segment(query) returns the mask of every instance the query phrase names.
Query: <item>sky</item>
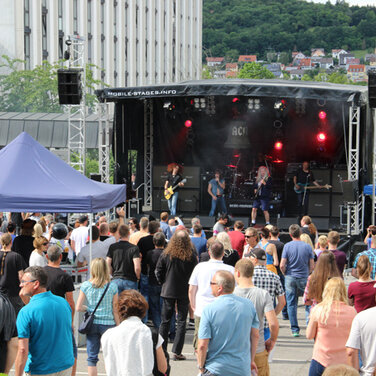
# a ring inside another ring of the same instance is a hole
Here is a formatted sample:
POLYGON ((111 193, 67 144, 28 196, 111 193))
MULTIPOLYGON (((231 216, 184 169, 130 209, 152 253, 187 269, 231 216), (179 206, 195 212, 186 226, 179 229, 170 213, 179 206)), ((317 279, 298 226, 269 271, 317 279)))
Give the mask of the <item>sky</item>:
MULTIPOLYGON (((376 0, 346 0, 347 3, 351 5, 355 5, 364 6, 371 5, 376 6, 376 0)), ((312 0, 312 2, 322 3, 326 3, 327 0, 312 0)), ((329 0, 333 3, 337 2, 334 0, 333 0, 329 0)))

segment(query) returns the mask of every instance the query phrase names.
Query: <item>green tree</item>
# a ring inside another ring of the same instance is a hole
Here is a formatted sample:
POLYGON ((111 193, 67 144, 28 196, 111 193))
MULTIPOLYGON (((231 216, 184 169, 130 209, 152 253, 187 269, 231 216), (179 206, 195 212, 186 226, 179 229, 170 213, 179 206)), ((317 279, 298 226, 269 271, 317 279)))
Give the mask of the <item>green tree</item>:
POLYGON ((334 72, 328 76, 328 82, 340 84, 348 84, 349 82, 347 75, 339 72, 334 72))
MULTIPOLYGON (((57 81, 57 69, 61 68, 61 62, 51 63, 44 61, 42 65, 37 66, 32 70, 23 70, 24 61, 17 59, 13 59, 3 55, 3 62, 0 67, 8 73, 0 75, 0 111, 17 112, 62 112, 62 108, 59 103, 57 81)), ((92 64, 87 66, 86 73, 86 90, 93 92, 96 86, 104 83, 93 78, 93 69, 99 69, 92 64)), ((96 96, 88 91, 86 98, 86 102, 89 107, 93 107, 97 100, 96 96)))
POLYGON ((210 69, 207 65, 204 65, 202 71, 202 79, 211 79, 213 78, 212 73, 210 69))
POLYGON ((312 77, 310 75, 306 74, 304 74, 301 79, 301 81, 312 81, 312 77))
POLYGON ((267 69, 259 63, 252 62, 250 63, 246 63, 240 71, 239 70, 238 78, 259 79, 270 79, 275 78, 273 74, 267 69))

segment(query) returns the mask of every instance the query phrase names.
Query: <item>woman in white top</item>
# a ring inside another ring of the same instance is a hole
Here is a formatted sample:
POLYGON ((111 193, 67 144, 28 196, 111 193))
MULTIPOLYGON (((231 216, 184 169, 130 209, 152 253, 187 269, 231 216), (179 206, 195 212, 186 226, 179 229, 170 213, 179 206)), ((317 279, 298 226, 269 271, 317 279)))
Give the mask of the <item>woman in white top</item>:
POLYGON ((118 302, 118 313, 121 322, 119 326, 113 328, 106 331, 102 336, 101 341, 106 371, 108 375, 126 376, 124 375, 145 376, 153 375, 156 370, 165 375, 168 367, 167 362, 162 346, 163 340, 160 335, 155 351, 156 368, 153 372, 154 364, 153 343, 151 330, 146 325, 142 323, 142 319, 145 315, 148 308, 148 305, 144 297, 136 290, 125 290, 120 294, 118 302))
POLYGON ((35 247, 34 251, 31 253, 29 261, 29 266, 39 266, 43 267, 47 265, 48 261, 45 255, 46 250, 47 251, 49 243, 47 239, 45 237, 41 236, 36 238, 35 238, 33 242, 33 246, 35 247))

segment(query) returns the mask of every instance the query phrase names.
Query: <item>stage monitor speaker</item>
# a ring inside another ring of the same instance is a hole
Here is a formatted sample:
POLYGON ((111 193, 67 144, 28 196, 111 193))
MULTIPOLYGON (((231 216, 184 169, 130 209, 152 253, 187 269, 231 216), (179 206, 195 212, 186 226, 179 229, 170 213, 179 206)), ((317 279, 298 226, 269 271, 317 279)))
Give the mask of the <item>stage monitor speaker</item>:
POLYGON ((280 231, 283 230, 288 231, 290 225, 295 224, 299 224, 299 221, 297 217, 279 217, 281 218, 277 218, 277 226, 280 231))
POLYGON ((215 217, 203 216, 199 216, 201 226, 205 229, 212 229, 216 222, 216 221, 215 217))
POLYGON ((343 192, 343 198, 344 202, 356 202, 359 195, 358 182, 358 180, 346 180, 342 182, 343 192))
POLYGON ((329 217, 330 207, 330 193, 310 193, 309 198, 309 205, 308 214, 312 217, 329 217))
POLYGON ((376 70, 374 69, 368 71, 368 92, 369 106, 372 108, 376 108, 376 70))
POLYGON ((341 170, 333 169, 332 172, 332 193, 342 193, 343 191, 341 181, 347 180, 347 176, 348 176, 347 170, 341 170))
POLYGON ((80 68, 70 68, 68 69, 62 68, 57 70, 58 82, 58 87, 59 103, 62 105, 80 105, 82 98, 82 86, 81 75, 84 69, 80 68))
POLYGON ((144 217, 148 218, 149 221, 159 220, 159 217, 157 213, 153 212, 150 212, 146 213, 140 213, 135 215, 136 218, 139 222, 140 220, 140 219, 144 217))
POLYGON ((335 194, 333 193, 331 197, 332 197, 331 206, 331 217, 340 218, 341 216, 341 207, 343 204, 343 194, 338 194, 340 193, 335 194))
POLYGON ((331 183, 330 174, 330 169, 312 169, 312 172, 315 180, 321 185, 329 184, 331 183))
POLYGON ((311 219, 313 223, 316 227, 318 231, 324 231, 328 232, 329 228, 329 218, 317 218, 311 217, 311 219))
POLYGON ((231 221, 232 222, 231 227, 233 227, 235 222, 238 221, 239 221, 243 222, 244 226, 244 230, 245 229, 250 226, 250 218, 248 217, 240 217, 232 216, 234 217, 230 217, 231 221))
POLYGON ((177 211, 180 212, 199 212, 199 207, 200 193, 198 189, 195 190, 191 189, 180 189, 179 191, 178 202, 177 211))
POLYGON ((356 257, 359 253, 364 251, 367 250, 367 245, 362 242, 358 241, 359 242, 356 242, 352 245, 350 255, 350 260, 349 265, 352 267, 356 257))

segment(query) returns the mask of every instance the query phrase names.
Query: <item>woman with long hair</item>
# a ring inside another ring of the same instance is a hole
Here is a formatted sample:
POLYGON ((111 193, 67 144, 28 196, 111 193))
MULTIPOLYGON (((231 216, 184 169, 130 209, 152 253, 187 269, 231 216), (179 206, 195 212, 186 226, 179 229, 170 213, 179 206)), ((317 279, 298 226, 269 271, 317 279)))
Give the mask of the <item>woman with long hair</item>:
POLYGON ((340 277, 340 273, 337 266, 335 257, 333 253, 329 251, 323 251, 320 256, 316 264, 315 268, 313 272, 308 278, 305 290, 303 297, 303 301, 305 304, 313 307, 322 301, 323 292, 326 284, 328 280, 334 277, 340 277))
POLYGON ((277 267, 279 264, 278 256, 276 246, 268 241, 270 237, 270 232, 268 228, 264 227, 259 231, 259 235, 261 239, 259 243, 258 242, 257 247, 261 248, 265 251, 267 259, 266 260, 266 268, 271 271, 278 275, 276 266, 277 267))
POLYGON ((312 359, 309 372, 309 376, 321 376, 326 367, 335 364, 347 363, 346 344, 350 331, 352 322, 356 314, 356 310, 348 304, 346 289, 343 279, 340 277, 333 277, 326 284, 322 296, 322 302, 312 309, 310 320, 307 328, 306 335, 307 339, 315 339, 312 359))
POLYGON ((162 346, 163 338, 156 332, 157 340, 155 346, 153 340, 152 329, 148 328, 142 321, 146 314, 148 308, 148 304, 143 296, 137 290, 125 290, 120 294, 117 308, 120 321, 120 325, 107 331, 103 335, 101 340, 106 371, 108 375, 140 375, 144 376, 155 375, 165 375, 168 368, 167 361, 162 346))
POLYGON ((182 353, 185 337, 186 321, 189 303, 188 296, 188 282, 191 274, 197 263, 197 257, 187 231, 183 230, 176 230, 158 261, 155 272, 157 280, 162 286, 161 295, 163 302, 161 317, 160 333, 164 341, 163 346, 165 351, 167 351, 168 335, 171 319, 175 311, 175 304, 177 308, 177 328, 172 350, 175 360, 185 360, 186 358, 182 353))
POLYGON ((102 300, 95 313, 94 321, 89 333, 87 334, 88 376, 97 376, 97 370, 96 365, 98 361, 98 355, 100 348, 100 341, 102 336, 105 331, 119 324, 118 312, 116 308, 118 298, 117 287, 115 284, 110 282, 110 277, 109 268, 106 262, 103 258, 94 258, 90 265, 90 279, 82 284, 78 299, 76 305, 76 311, 83 311, 93 312, 108 284, 108 288, 102 300))
POLYGON ((29 261, 29 266, 39 266, 43 267, 47 265, 48 261, 46 257, 45 252, 47 252, 49 242, 45 237, 41 236, 40 237, 36 237, 33 242, 33 244, 35 248, 33 252, 31 253, 29 261))
POLYGON ((224 251, 223 262, 234 267, 236 263, 239 259, 239 255, 237 251, 232 249, 231 241, 229 235, 225 232, 221 232, 216 236, 216 240, 217 240, 223 245, 224 249, 224 251))
POLYGON ((316 245, 316 244, 318 240, 318 232, 316 227, 313 223, 311 219, 308 215, 302 217, 301 221, 302 233, 305 233, 310 236, 311 240, 312 240, 312 244, 316 245))
POLYGON ((358 260, 356 269, 359 277, 358 281, 353 282, 349 284, 348 291, 348 296, 350 305, 354 306, 358 313, 369 308, 376 306, 376 281, 371 279, 371 272, 372 266, 369 259, 366 255, 361 255, 358 260))

